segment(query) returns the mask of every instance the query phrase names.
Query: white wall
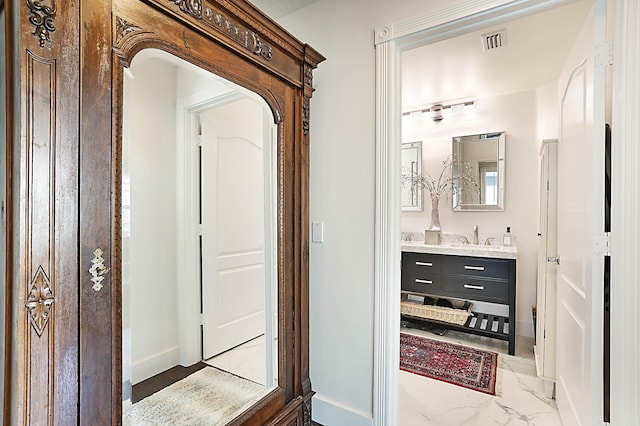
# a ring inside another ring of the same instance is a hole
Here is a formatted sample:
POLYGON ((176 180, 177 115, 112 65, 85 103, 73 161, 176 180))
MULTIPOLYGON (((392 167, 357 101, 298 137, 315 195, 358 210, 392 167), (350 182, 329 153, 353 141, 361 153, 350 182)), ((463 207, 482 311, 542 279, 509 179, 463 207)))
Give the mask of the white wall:
POLYGON ((375 26, 408 18, 416 13, 452 3, 445 0, 431 0, 428 7, 423 0, 407 0, 392 2, 381 0, 322 0, 281 19, 282 26, 327 57, 314 73, 314 85, 317 89, 311 101, 310 221, 324 221, 324 244, 310 244, 310 373, 313 389, 317 392, 313 399, 313 418, 322 424, 359 426, 371 424, 373 405, 374 234, 375 186, 375 54, 373 39, 375 26))
POLYGON ((125 135, 129 148, 128 154, 131 185, 131 237, 123 241, 123 256, 129 264, 131 342, 132 346, 132 380, 134 384, 177 364, 178 360, 178 343, 176 283, 176 190, 175 186, 176 84, 176 68, 157 59, 134 61, 131 70, 135 78, 128 81, 127 130, 125 135))
POLYGON ((559 115, 558 82, 556 80, 538 88, 536 91, 537 139, 539 144, 544 140, 558 138, 559 115))
MULTIPOLYGON (((373 347, 375 163, 375 54, 373 35, 376 26, 409 19, 415 15, 464 4, 464 0, 405 0, 390 2, 383 0, 322 0, 278 20, 285 28, 320 51, 327 59, 314 73, 315 92, 311 104, 310 219, 325 223, 325 240, 323 244, 311 244, 310 251, 310 371, 313 388, 317 393, 313 400, 313 419, 328 425, 370 425, 373 411, 373 347)), ((517 218, 509 221, 523 241, 536 237, 537 231, 529 229, 517 218), (525 236, 525 232, 534 232, 532 236, 525 236)), ((485 219, 479 223, 482 229, 502 229, 503 223, 496 225, 485 219)), ((529 141, 531 149, 520 154, 537 159, 537 146, 529 141)), ((507 198, 507 209, 516 209, 522 198, 513 201, 507 198)), ((536 165, 529 167, 528 172, 537 179, 536 165)), ((535 104, 528 106, 535 113, 535 104)), ((528 284, 532 292, 536 285, 528 284)), ((535 135, 535 126, 529 136, 535 135)))

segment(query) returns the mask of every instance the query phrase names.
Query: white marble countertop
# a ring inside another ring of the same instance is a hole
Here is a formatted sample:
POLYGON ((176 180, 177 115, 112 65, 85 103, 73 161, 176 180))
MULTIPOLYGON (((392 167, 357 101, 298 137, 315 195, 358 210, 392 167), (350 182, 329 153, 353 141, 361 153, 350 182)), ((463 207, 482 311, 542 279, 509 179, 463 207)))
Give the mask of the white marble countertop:
POLYGON ((411 252, 469 256, 493 258, 513 259, 517 259, 517 246, 486 245, 479 245, 456 243, 444 243, 437 245, 429 245, 419 241, 401 241, 401 250, 404 252, 411 252))

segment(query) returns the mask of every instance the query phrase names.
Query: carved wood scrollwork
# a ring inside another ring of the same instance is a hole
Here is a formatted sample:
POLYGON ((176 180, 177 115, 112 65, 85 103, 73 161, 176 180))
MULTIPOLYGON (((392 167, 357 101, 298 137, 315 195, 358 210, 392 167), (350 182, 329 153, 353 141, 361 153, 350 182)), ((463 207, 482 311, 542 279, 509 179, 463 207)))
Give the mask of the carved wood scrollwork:
POLYGON ((303 132, 306 137, 309 133, 310 123, 310 97, 306 96, 304 96, 303 105, 303 120, 302 118, 303 132))
POLYGON ((310 398, 309 400, 305 401, 303 405, 303 425, 307 426, 311 426, 312 424, 312 403, 310 398))
POLYGON ((35 330, 37 335, 40 337, 46 326, 50 315, 51 308, 55 300, 51 287, 50 281, 41 265, 39 266, 34 277, 31 282, 25 305, 29 315, 29 320, 35 330))
POLYGON ((137 31, 143 30, 139 27, 119 17, 116 17, 116 25, 117 29, 116 34, 116 42, 118 43, 128 35, 137 31))
POLYGON ((172 3, 178 5, 180 10, 205 23, 209 26, 225 34, 230 37, 250 52, 263 58, 268 61, 273 60, 273 47, 263 41, 259 35, 240 24, 233 19, 215 10, 208 5, 204 4, 202 0, 168 0, 172 3))
POLYGON ((45 47, 45 41, 51 43, 50 34, 56 30, 55 24, 56 12, 56 6, 54 1, 50 7, 45 5, 38 1, 26 0, 27 7, 28 7, 31 14, 29 18, 30 23, 36 27, 32 34, 38 38, 40 47, 45 47))
POLYGON ((198 19, 202 19, 202 12, 203 8, 202 4, 202 0, 169 0, 179 6, 180 10, 189 14, 194 17, 198 19))

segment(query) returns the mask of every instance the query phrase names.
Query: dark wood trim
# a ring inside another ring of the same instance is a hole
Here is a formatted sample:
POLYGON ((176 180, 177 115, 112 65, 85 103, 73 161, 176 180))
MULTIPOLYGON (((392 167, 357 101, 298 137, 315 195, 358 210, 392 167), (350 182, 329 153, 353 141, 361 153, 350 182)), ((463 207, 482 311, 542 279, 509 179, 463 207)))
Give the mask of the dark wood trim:
POLYGON ((14 238, 13 240, 14 228, 13 222, 14 214, 13 180, 14 160, 14 135, 15 119, 14 106, 16 102, 14 89, 15 83, 14 66, 15 56, 14 21, 12 8, 11 4, 4 5, 4 0, 0 0, 4 11, 5 31, 2 35, 5 39, 5 80, 6 98, 1 102, 5 102, 6 112, 6 145, 4 154, 6 158, 5 183, 6 196, 5 203, 6 220, 5 251, 5 275, 4 279, 5 291, 4 356, 3 411, 2 416, 4 425, 11 424, 11 412, 12 396, 15 389, 15 372, 12 367, 14 358, 14 350, 13 325, 14 321, 13 302, 14 238))
POLYGON ((179 365, 158 374, 132 386, 131 402, 135 404, 137 402, 179 381, 204 368, 214 368, 203 362, 200 362, 187 367, 179 365))

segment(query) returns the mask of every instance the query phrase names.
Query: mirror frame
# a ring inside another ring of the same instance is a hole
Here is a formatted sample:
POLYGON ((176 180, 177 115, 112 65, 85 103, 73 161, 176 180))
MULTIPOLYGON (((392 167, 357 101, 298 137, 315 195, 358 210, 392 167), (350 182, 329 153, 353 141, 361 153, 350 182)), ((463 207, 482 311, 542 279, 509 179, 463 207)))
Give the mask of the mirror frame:
POLYGON ((496 158, 498 174, 498 200, 497 204, 468 204, 456 203, 456 197, 452 195, 452 210, 456 212, 465 211, 504 211, 506 194, 505 190, 506 178, 506 131, 493 132, 471 135, 456 136, 452 138, 452 174, 456 173, 458 161, 456 157, 456 146, 468 141, 483 140, 496 140, 497 144, 497 148, 496 158))
MULTIPOLYGON (((422 141, 417 141, 415 142, 408 142, 402 143, 401 149, 403 155, 405 150, 408 150, 413 148, 417 149, 416 168, 412 175, 418 175, 422 173, 422 166, 423 162, 422 153, 422 141)), ((421 186, 414 184, 415 189, 416 205, 409 205, 401 204, 401 211, 406 211, 421 212, 424 208, 423 188, 421 186)), ((404 174, 404 164, 402 164, 402 171, 404 174)), ((405 183, 402 184, 404 190, 405 183)), ((402 200, 402 193, 401 198, 402 200)))
MULTIPOLYGON (((121 203, 122 119, 123 72, 138 52, 148 48, 163 50, 239 85, 261 96, 272 110, 277 127, 277 192, 278 314, 278 385, 249 409, 234 419, 230 424, 262 423, 293 402, 292 412, 302 404, 305 417, 311 418, 311 387, 308 371, 308 266, 306 261, 308 254, 308 193, 308 110, 311 93, 311 71, 324 58, 307 46, 297 46, 297 52, 283 40, 263 27, 253 30, 253 22, 240 20, 244 16, 239 8, 249 8, 248 4, 240 2, 226 10, 221 5, 190 0, 150 1, 155 7, 130 7, 131 0, 115 0, 114 5, 114 53, 113 76, 115 137, 113 141, 114 173, 111 178, 116 184, 113 210, 117 212, 121 203), (234 35, 238 31, 243 32, 246 37, 240 45, 234 35), (302 397, 295 404, 294 396, 302 397), (298 58, 292 57, 292 53, 299 53, 298 58), (304 74, 304 81, 297 80, 304 74)), ((120 346, 114 353, 114 382, 119 388, 116 377, 121 377, 122 350, 120 346)), ((114 289, 120 292, 121 272, 119 263, 113 262, 114 289)), ((114 413, 121 417, 121 388, 112 395, 114 413)), ((115 258, 121 258, 121 245, 117 235, 113 235, 115 258)), ((121 318, 114 312, 113 318, 120 323, 114 334, 121 333, 121 318)), ((120 216, 116 213, 114 227, 116 233, 120 228, 120 216)), ((264 16, 254 16, 264 21, 264 16)), ((121 341, 121 335, 115 341, 121 341)))

